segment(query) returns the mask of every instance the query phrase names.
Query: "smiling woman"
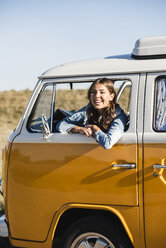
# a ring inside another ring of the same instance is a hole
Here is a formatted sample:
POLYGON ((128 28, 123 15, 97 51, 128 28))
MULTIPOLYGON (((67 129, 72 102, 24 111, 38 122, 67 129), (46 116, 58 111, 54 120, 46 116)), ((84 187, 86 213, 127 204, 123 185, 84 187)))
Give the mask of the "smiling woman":
POLYGON ((104 108, 108 107, 109 103, 112 102, 115 96, 115 90, 111 92, 113 93, 109 92, 109 91, 106 86, 103 85, 99 83, 100 84, 94 84, 90 91, 90 96, 91 102, 94 108, 97 109, 98 109, 98 111, 104 108))
POLYGON ((126 125, 128 120, 128 118, 124 112, 116 102, 116 93, 113 82, 107 78, 99 78, 94 81, 89 89, 88 93, 88 97, 89 101, 88 105, 83 108, 77 112, 70 116, 68 116, 56 125, 57 130, 64 133, 78 133, 83 134, 87 136, 92 137, 105 149, 110 149, 120 138, 125 130, 126 125))
POLYGON ((94 123, 100 127, 103 131, 108 131, 110 124, 115 118, 116 95, 116 91, 115 91, 113 82, 109 79, 105 78, 101 78, 96 80, 95 80, 93 84, 91 86, 88 92, 89 105, 88 106, 87 112, 88 118, 88 122, 93 124, 94 123))

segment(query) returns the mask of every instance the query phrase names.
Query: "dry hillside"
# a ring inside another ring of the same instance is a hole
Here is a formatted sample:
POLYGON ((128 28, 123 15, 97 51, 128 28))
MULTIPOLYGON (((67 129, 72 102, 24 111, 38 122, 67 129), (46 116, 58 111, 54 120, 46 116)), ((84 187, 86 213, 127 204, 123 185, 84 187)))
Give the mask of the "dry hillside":
POLYGON ((8 136, 17 125, 21 116, 24 111, 31 94, 31 90, 18 91, 10 90, 12 91, 8 91, 0 92, 0 176, 1 174, 1 168, 2 162, 1 160, 2 152, 1 152, 4 145, 8 136))
MULTIPOLYGON (((18 91, 10 90, 12 91, 8 91, 0 92, 0 176, 1 178, 2 170, 2 150, 4 146, 8 136, 17 125, 21 116, 24 111, 31 94, 31 90, 18 91)), ((2 198, 0 195, 0 211, 2 208, 2 198)))

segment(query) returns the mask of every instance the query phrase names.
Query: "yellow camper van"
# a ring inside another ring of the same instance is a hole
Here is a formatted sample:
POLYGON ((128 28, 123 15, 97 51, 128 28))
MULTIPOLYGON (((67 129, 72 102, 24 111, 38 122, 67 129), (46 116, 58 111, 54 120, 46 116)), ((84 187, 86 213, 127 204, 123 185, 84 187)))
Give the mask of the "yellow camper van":
POLYGON ((60 65, 47 71, 40 76, 26 109, 17 127, 9 137, 3 152, 3 174, 2 183, 5 206, 5 215, 11 244, 18 247, 39 248, 141 248, 165 248, 166 215, 166 81, 166 36, 162 37, 151 37, 139 39, 136 43, 132 53, 128 55, 112 56, 98 59, 60 65), (93 138, 77 134, 69 134, 59 133, 56 128, 56 124, 66 116, 70 115, 87 104, 87 91, 93 81, 100 77, 107 77, 113 81, 117 94, 117 101, 129 118, 128 129, 114 146, 110 149, 103 149, 93 138))

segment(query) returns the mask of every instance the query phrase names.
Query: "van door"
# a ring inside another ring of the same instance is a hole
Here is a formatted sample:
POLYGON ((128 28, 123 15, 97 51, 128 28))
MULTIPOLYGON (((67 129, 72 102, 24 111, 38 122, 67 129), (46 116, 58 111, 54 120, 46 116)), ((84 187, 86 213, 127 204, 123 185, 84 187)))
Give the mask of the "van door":
POLYGON ((158 74, 154 73, 153 74, 149 73, 147 77, 146 94, 145 106, 144 127, 144 139, 143 137, 144 145, 144 203, 145 227, 146 247, 154 248, 157 247, 165 247, 166 213, 165 215, 166 209, 166 73, 162 73, 158 74))
MULTIPOLYGON (((35 129, 40 127, 40 116, 33 114, 34 109, 27 110, 27 119, 30 115, 31 122, 29 131, 27 128, 28 123, 26 118, 20 135, 17 136, 13 143, 10 160, 8 195, 9 200, 8 205, 10 209, 9 214, 10 229, 13 237, 21 239, 43 241, 46 239, 53 216, 58 209, 66 204, 74 203, 85 204, 96 204, 126 206, 138 206, 138 182, 137 178, 138 164, 137 135, 136 131, 137 111, 137 97, 138 91, 139 75, 123 75, 113 76, 113 81, 124 81, 124 85, 119 89, 124 92, 128 86, 128 82, 131 82, 130 93, 128 96, 130 99, 128 109, 130 113, 130 121, 128 130, 123 135, 121 139, 110 150, 104 150, 94 139, 78 134, 65 134, 56 132, 52 132, 50 137, 44 141, 41 133, 36 132, 35 129), (31 115, 36 116, 34 119, 31 115)), ((58 81, 52 79, 42 82, 49 85, 44 87, 43 92, 40 93, 42 106, 38 102, 33 106, 39 106, 39 114, 44 109, 45 113, 50 115, 50 120, 53 115, 49 113, 52 108, 51 100, 45 101, 42 97, 43 95, 52 97, 61 93, 64 99, 69 100, 70 94, 68 91, 53 93, 50 85, 52 80, 53 84, 58 83, 58 81), (51 107, 45 109, 46 105, 51 107)), ((123 105, 126 94, 118 100, 123 105)), ((83 83, 84 78, 78 79, 78 84, 83 83)), ((72 78, 65 81, 72 82, 72 78)))

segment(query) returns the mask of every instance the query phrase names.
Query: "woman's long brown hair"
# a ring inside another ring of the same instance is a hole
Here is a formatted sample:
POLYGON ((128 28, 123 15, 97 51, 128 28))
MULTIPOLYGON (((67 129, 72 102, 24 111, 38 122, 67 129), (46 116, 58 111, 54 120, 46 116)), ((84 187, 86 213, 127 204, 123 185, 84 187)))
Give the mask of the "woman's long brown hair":
POLYGON ((111 79, 105 78, 97 78, 92 84, 88 91, 88 95, 89 103, 87 109, 88 124, 94 124, 100 127, 101 130, 105 132, 108 131, 110 124, 114 119, 115 117, 115 112, 116 96, 116 92, 114 88, 114 84, 111 79), (105 86, 111 94, 114 93, 114 99, 111 101, 109 106, 103 110, 102 114, 99 113, 93 106, 90 98, 92 89, 95 84, 101 84, 105 86))

